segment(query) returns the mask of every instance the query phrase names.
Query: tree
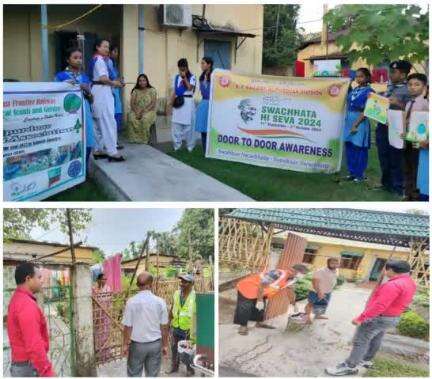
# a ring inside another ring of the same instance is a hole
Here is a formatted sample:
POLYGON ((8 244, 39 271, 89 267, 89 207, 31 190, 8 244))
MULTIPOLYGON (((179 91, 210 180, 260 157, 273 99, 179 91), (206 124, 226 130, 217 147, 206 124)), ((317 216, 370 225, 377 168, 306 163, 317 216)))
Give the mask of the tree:
POLYGON ((99 249, 97 249, 92 251, 92 261, 94 264, 98 264, 103 263, 103 262, 105 259, 105 255, 103 251, 99 249))
POLYGON ((159 253, 169 255, 175 256, 177 249, 177 236, 172 232, 151 232, 152 238, 155 240, 156 244, 155 248, 159 253))
POLYGON ((140 242, 132 241, 129 245, 129 246, 125 248, 122 252, 123 260, 129 260, 138 257, 141 251, 142 245, 144 243, 140 242))
POLYGON ((391 61, 399 59, 406 59, 412 62, 421 63, 428 59, 428 41, 429 37, 428 12, 423 13, 419 6, 407 4, 389 5, 373 5, 369 4, 361 5, 339 5, 331 10, 323 18, 328 24, 330 30, 334 32, 343 31, 336 39, 336 43, 347 56, 351 63, 363 58, 368 64, 377 65, 387 61, 391 61))
POLYGON ((193 259, 199 255, 206 259, 210 256, 214 256, 214 214, 213 209, 186 209, 183 214, 180 220, 177 224, 174 230, 178 236, 178 241, 177 246, 178 256, 185 258, 189 258, 189 248, 191 248, 193 259))
POLYGON ((297 50, 300 45, 302 38, 297 29, 297 21, 300 5, 291 4, 287 5, 278 4, 274 5, 269 4, 264 6, 264 21, 263 44, 263 66, 280 66, 293 64, 297 56, 297 50))
MULTIPOLYGON (((11 239, 30 239, 30 233, 34 228, 39 227, 45 231, 52 230, 57 226, 61 232, 66 234, 68 231, 66 220, 65 209, 37 208, 5 208, 3 212, 4 219, 3 236, 4 240, 11 239)), ((74 232, 83 231, 92 220, 91 210, 87 209, 71 209, 71 215, 74 232)))

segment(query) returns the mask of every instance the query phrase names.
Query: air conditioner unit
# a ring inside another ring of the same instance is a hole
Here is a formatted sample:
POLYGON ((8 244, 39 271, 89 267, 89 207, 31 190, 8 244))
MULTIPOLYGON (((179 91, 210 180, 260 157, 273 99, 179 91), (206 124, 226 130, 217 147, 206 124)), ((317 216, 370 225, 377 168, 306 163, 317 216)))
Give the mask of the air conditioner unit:
POLYGON ((188 28, 192 27, 192 5, 174 4, 169 4, 165 5, 160 5, 160 21, 161 25, 166 27, 181 28, 188 28))

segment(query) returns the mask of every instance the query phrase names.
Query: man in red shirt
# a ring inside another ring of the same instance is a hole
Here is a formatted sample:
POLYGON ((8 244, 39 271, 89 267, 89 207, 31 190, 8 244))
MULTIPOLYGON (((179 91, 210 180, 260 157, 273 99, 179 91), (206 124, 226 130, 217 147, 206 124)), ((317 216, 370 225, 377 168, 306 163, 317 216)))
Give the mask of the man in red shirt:
POLYGON ((11 299, 8 307, 7 322, 7 329, 11 350, 11 377, 32 377, 36 376, 45 377, 52 377, 56 375, 48 358, 49 344, 49 335, 46 320, 41 309, 38 305, 34 295, 42 289, 42 276, 32 263, 22 263, 17 266, 15 272, 15 278, 17 287, 11 299))
POLYGON ((358 326, 354 337, 352 350, 348 359, 335 367, 326 369, 327 374, 335 376, 353 375, 357 374, 360 367, 371 368, 373 364, 372 360, 375 356, 379 349, 384 335, 387 329, 394 327, 398 324, 400 315, 405 311, 412 301, 416 291, 416 284, 410 276, 410 266, 408 262, 399 260, 388 261, 385 267, 385 275, 388 279, 385 283, 378 286, 372 294, 366 305, 365 309, 359 316, 352 320, 353 324, 358 326))
POLYGON ((238 332, 242 335, 248 335, 248 330, 247 325, 249 321, 256 321, 256 327, 271 328, 263 323, 265 310, 265 302, 277 294, 281 290, 294 284, 295 280, 303 276, 308 272, 307 267, 298 263, 287 270, 276 269, 258 274, 251 274, 238 282, 237 287, 238 292, 237 303, 234 319, 234 323, 240 325, 238 332))

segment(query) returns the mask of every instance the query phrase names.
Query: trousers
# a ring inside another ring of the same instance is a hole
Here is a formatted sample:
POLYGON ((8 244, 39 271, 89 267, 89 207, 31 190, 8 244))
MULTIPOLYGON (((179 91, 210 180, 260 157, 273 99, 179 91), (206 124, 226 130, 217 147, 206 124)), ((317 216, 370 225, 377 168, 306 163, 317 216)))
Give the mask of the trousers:
POLYGON ((399 318, 397 317, 388 317, 380 316, 365 322, 358 327, 357 328, 353 341, 353 347, 350 355, 346 362, 349 367, 356 367, 362 360, 369 361, 374 358, 380 347, 385 333, 388 329, 397 325, 399 318))
POLYGON ((128 377, 141 377, 144 369, 146 377, 156 377, 159 375, 161 367, 162 351, 162 343, 160 339, 156 341, 147 343, 140 343, 132 341, 129 347, 129 351, 127 365, 127 373, 128 377))

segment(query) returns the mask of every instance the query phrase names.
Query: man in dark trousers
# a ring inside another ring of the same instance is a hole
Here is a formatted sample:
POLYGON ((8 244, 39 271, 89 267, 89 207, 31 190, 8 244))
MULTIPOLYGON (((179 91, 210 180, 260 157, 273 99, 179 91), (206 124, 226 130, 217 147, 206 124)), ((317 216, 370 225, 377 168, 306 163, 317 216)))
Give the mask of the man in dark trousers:
POLYGON ((42 276, 32 263, 21 263, 16 267, 15 276, 17 287, 11 299, 8 307, 7 322, 7 329, 11 350, 11 359, 12 361, 10 370, 12 377, 52 377, 56 376, 51 363, 48 357, 49 347, 49 333, 45 317, 36 300, 35 294, 41 291, 42 287, 42 276))
MULTIPOLYGON (((377 187, 401 196, 403 195, 403 149, 398 149, 390 145, 389 140, 388 125, 379 123, 376 129, 376 142, 381 170, 382 175, 381 180, 381 186, 377 187)), ((410 99, 407 84, 407 77, 412 67, 411 63, 405 60, 400 60, 390 63, 390 78, 391 82, 388 86, 387 91, 382 95, 389 98, 390 104, 389 109, 396 110, 405 110, 406 105, 410 99)))
MULTIPOLYGON (((194 278, 192 274, 184 274, 179 275, 180 283, 180 289, 175 292, 173 297, 173 301, 170 313, 170 317, 172 332, 172 364, 170 374, 177 372, 179 369, 180 359, 178 352, 178 343, 181 341, 189 341, 194 344, 195 340, 195 328, 194 321, 196 313, 196 297, 194 289, 194 278)), ((186 376, 194 376, 194 370, 188 363, 186 366, 187 371, 186 376)))
POLYGON ((410 276, 410 266, 408 262, 399 260, 388 261, 385 267, 385 275, 388 280, 375 289, 366 305, 365 310, 357 317, 351 321, 357 328, 353 342, 353 347, 350 356, 343 362, 334 367, 325 369, 327 374, 334 376, 356 375, 361 367, 370 368, 374 365, 372 361, 379 349, 384 335, 388 328, 394 327, 398 324, 400 315, 405 311, 412 301, 416 291, 416 285, 414 281, 410 276))

